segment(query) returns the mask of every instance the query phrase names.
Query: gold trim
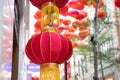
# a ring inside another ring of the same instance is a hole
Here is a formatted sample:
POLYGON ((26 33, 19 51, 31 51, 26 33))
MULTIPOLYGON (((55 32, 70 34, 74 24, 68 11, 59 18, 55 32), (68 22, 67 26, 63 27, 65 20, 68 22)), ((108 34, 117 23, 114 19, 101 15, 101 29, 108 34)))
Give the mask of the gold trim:
POLYGON ((56 63, 44 63, 40 65, 40 68, 44 68, 48 67, 55 68, 59 68, 58 64, 56 63))

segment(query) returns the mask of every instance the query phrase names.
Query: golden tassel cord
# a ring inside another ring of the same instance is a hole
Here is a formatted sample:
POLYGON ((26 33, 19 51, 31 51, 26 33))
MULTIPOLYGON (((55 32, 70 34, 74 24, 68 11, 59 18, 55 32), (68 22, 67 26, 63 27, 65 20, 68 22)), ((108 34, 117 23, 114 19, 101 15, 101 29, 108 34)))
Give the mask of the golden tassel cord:
POLYGON ((40 70, 40 80, 60 80, 60 74, 58 64, 54 63, 43 63, 42 65, 41 63, 40 70))
POLYGON ((59 9, 55 4, 51 2, 48 2, 42 5, 41 14, 41 26, 43 30, 45 30, 47 29, 48 26, 50 29, 50 27, 54 27, 54 28, 58 27, 60 23, 59 16, 59 9), (44 29, 44 28, 45 28, 45 29, 44 29))

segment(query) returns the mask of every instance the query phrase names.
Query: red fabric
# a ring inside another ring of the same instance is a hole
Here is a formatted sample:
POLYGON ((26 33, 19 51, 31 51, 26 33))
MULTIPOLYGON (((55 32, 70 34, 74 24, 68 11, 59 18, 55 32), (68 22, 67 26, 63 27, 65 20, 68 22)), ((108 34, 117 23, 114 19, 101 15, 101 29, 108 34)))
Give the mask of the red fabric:
POLYGON ((39 64, 52 62, 60 64, 64 62, 70 58, 72 54, 72 45, 69 39, 68 39, 64 36, 57 33, 51 32, 43 32, 45 33, 35 35, 35 36, 31 38, 28 42, 26 46, 26 53, 29 59, 35 63, 39 64))
POLYGON ((44 3, 48 2, 52 2, 56 4, 59 8, 63 7, 68 1, 69 0, 30 0, 31 3, 36 7, 40 9, 41 9, 41 7, 44 3))

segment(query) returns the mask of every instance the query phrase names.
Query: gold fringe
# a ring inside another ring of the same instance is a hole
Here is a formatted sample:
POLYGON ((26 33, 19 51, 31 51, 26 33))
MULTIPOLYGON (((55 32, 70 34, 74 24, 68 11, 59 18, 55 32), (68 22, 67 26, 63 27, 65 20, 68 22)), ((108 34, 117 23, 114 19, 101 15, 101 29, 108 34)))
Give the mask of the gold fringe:
POLYGON ((41 63, 40 70, 40 80, 60 80, 60 74, 58 64, 54 63, 43 63, 42 65, 41 63))

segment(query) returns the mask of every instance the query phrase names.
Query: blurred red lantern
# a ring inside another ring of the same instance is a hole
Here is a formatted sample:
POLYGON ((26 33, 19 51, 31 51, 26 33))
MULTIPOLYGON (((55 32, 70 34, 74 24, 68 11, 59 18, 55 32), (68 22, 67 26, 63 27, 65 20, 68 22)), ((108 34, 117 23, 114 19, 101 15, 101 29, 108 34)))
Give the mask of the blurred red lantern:
POLYGON ((77 38, 77 35, 73 32, 66 31, 64 34, 66 37, 70 39, 77 38))
POLYGON ((66 26, 66 30, 70 31, 71 32, 75 32, 76 30, 76 28, 71 26, 66 26))
POLYGON ((120 0, 114 0, 114 3, 116 7, 120 8, 120 0))
POLYGON ((77 19, 80 20, 86 17, 87 17, 87 12, 83 11, 80 11, 78 16, 77 19))
POLYGON ((76 28, 80 26, 81 26, 81 22, 78 20, 72 22, 72 26, 76 28))
POLYGON ((98 17, 101 18, 105 18, 106 16, 106 11, 101 9, 99 9, 98 12, 98 17))
POLYGON ((35 12, 37 13, 34 14, 34 18, 37 19, 41 19, 41 11, 39 10, 35 12))
POLYGON ((59 9, 60 14, 64 15, 62 16, 67 16, 68 14, 68 7, 69 9, 68 5, 64 5, 63 7, 59 9))
POLYGON ((38 19, 34 25, 34 28, 37 29, 41 29, 41 21, 39 20, 38 19))
MULTIPOLYGON (((98 8, 102 8, 104 5, 104 4, 103 0, 101 0, 100 2, 99 0, 98 8)), ((96 3, 95 4, 94 2, 93 7, 96 7, 96 3)))
POLYGON ((78 0, 81 4, 86 5, 91 5, 95 3, 95 0, 78 0))
POLYGON ((73 0, 68 3, 69 5, 69 7, 76 9, 77 9, 81 10, 84 9, 84 5, 83 5, 79 2, 77 0, 73 0))
POLYGON ((64 19, 63 22, 63 24, 67 26, 70 25, 71 21, 70 19, 64 19))
POLYGON ((50 63, 55 63, 60 64, 64 62, 70 58, 72 54, 72 45, 70 41, 66 37, 54 32, 43 32, 42 34, 38 34, 32 37, 28 42, 26 46, 26 53, 29 59, 35 63, 39 64, 50 63))
POLYGON ((75 9, 70 11, 69 10, 68 15, 77 19, 79 16, 79 11, 75 9))
POLYGON ((86 37, 90 35, 90 31, 88 30, 83 30, 81 31, 80 31, 78 35, 80 40, 84 40, 86 37))
POLYGON ((67 28, 61 26, 59 27, 58 28, 57 32, 60 33, 67 28))
POLYGON ((31 78, 33 79, 31 80, 38 80, 40 79, 36 76, 31 78))
POLYGON ((38 8, 41 9, 43 5, 44 4, 48 2, 52 2, 56 4, 56 6, 58 6, 60 8, 64 6, 68 1, 69 0, 30 0, 33 5, 38 8))
POLYGON ((89 19, 83 19, 85 20, 80 20, 81 26, 83 26, 88 27, 90 24, 88 20, 89 19))

